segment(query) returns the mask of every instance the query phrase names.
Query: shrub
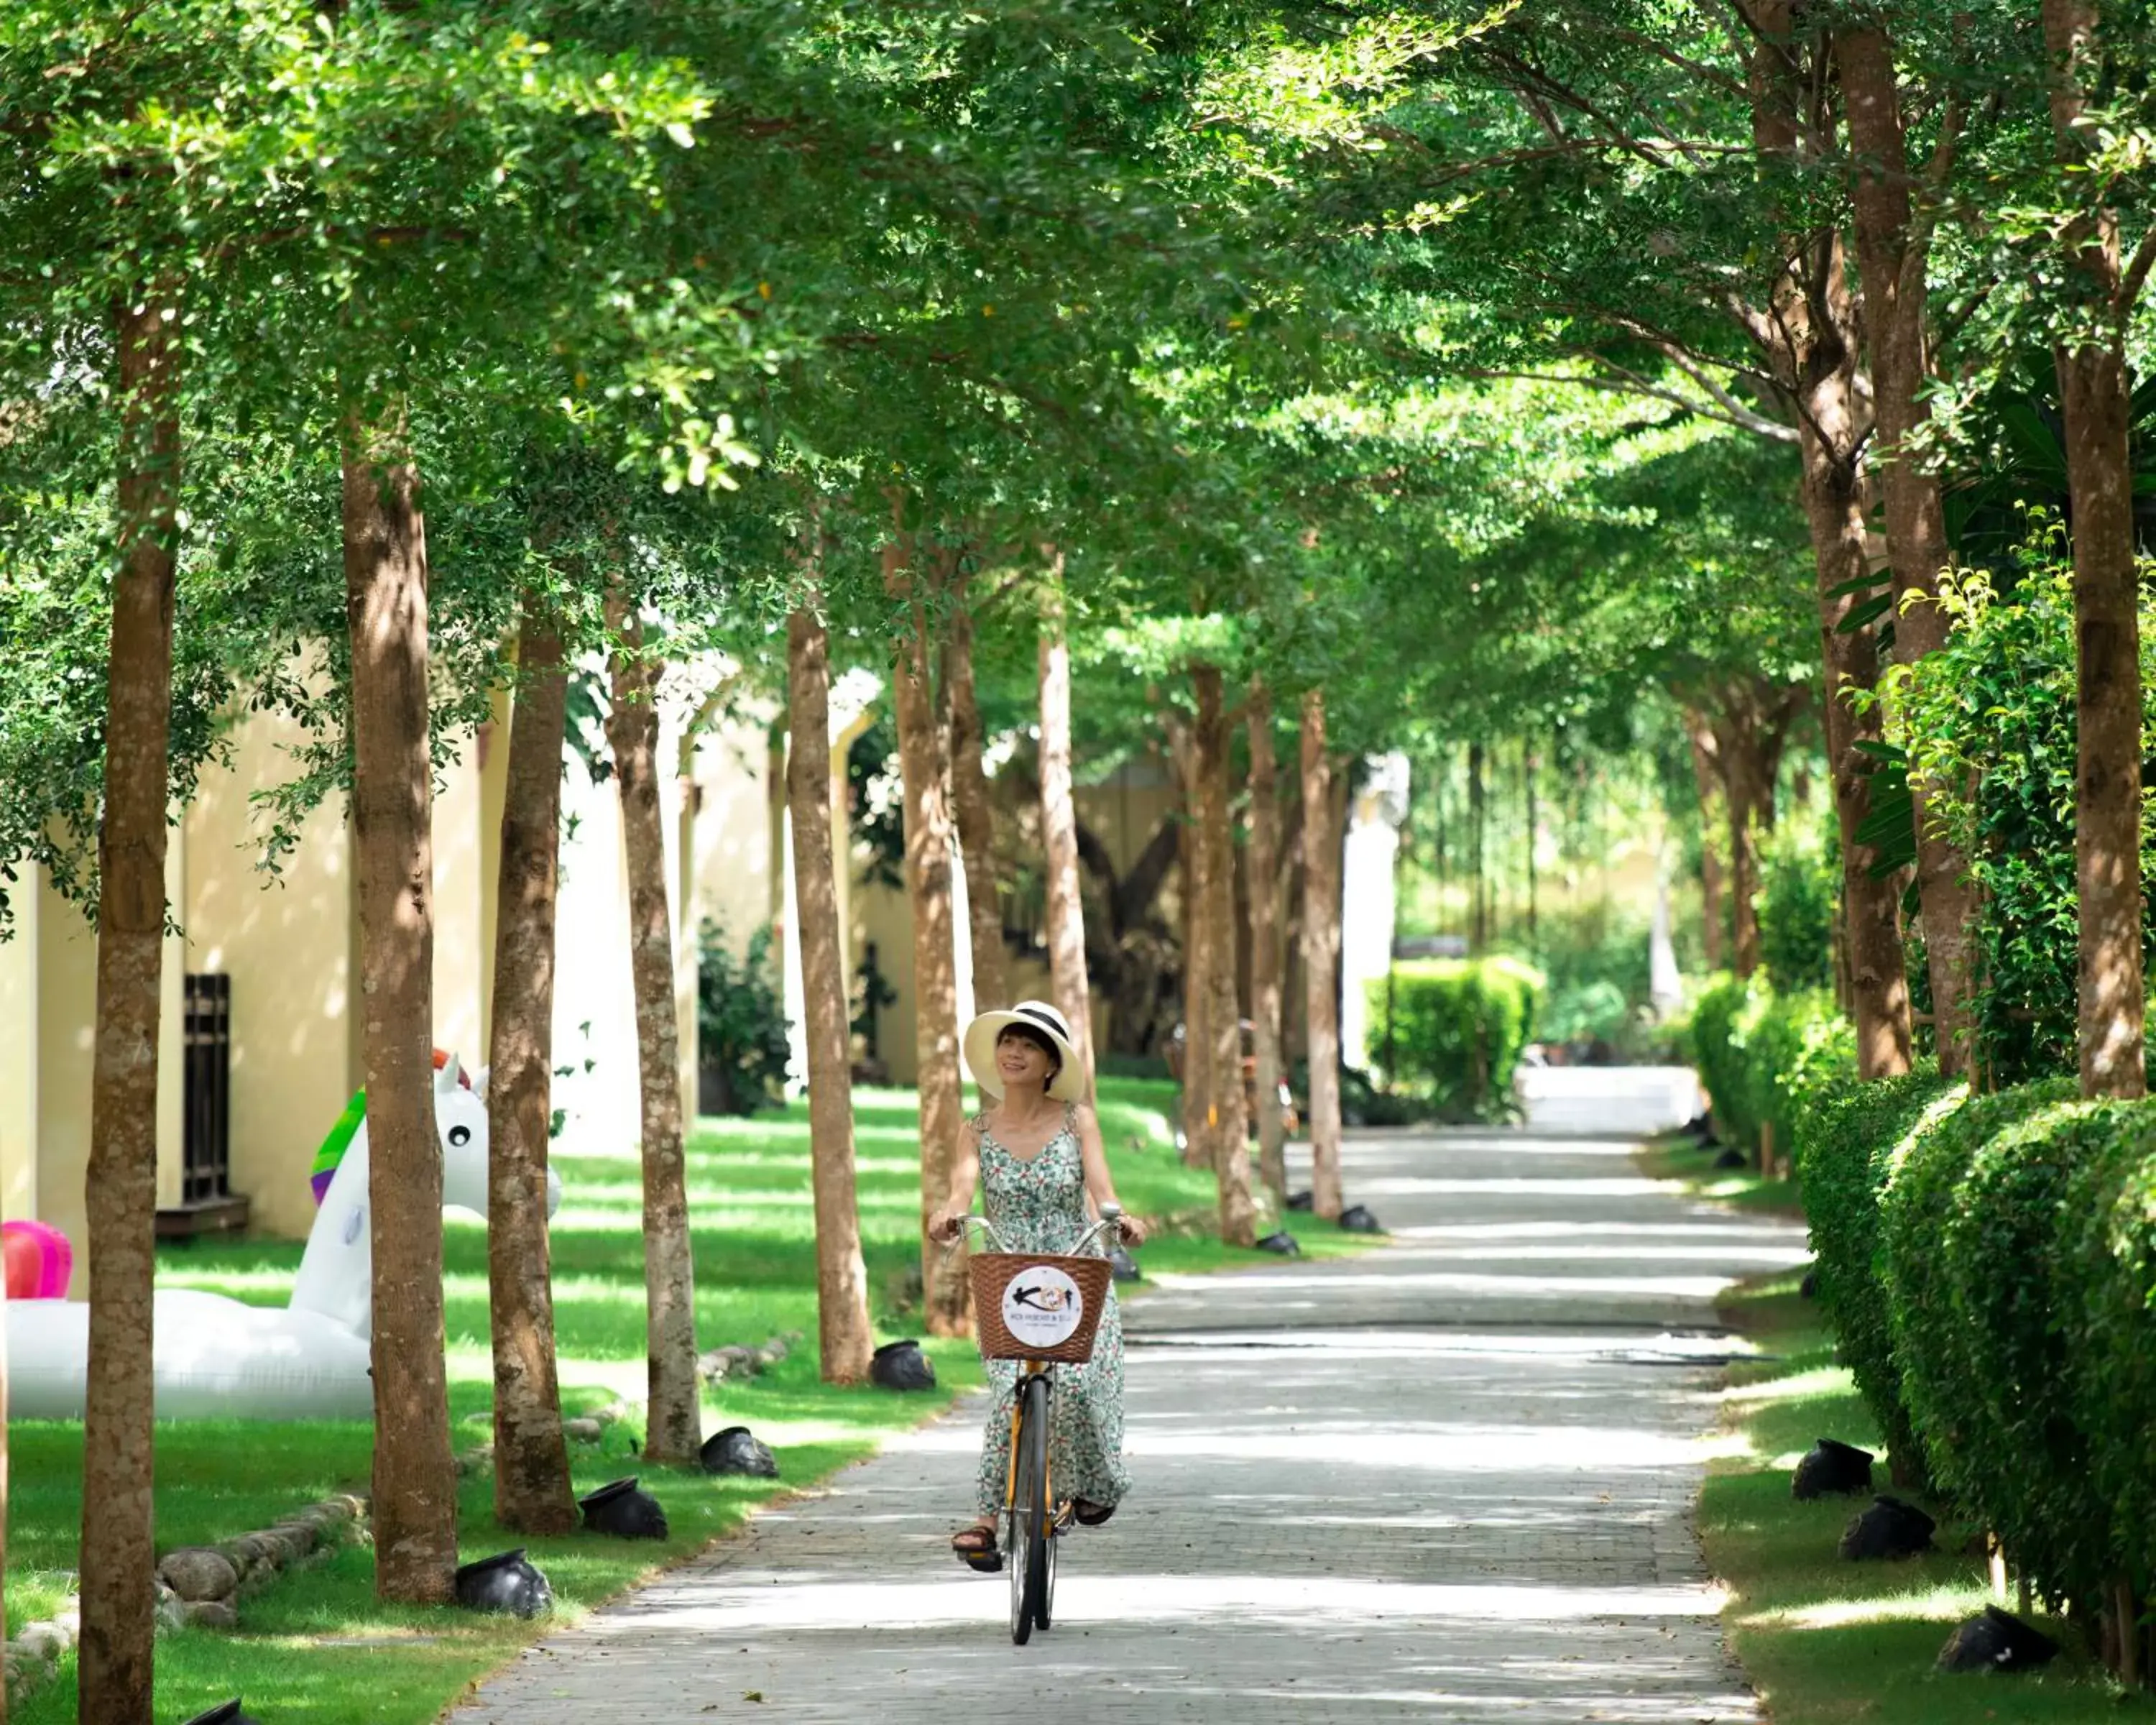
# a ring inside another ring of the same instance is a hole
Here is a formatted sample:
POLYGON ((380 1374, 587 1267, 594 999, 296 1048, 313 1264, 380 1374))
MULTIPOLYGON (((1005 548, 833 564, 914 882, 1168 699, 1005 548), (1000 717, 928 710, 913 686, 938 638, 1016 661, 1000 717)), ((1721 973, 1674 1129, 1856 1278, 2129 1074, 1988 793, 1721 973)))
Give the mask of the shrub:
POLYGON ((1501 957, 1486 959, 1412 961, 1394 965, 1390 978, 1368 984, 1373 1045, 1391 1051, 1388 1081, 1419 1091, 1445 1117, 1465 1121, 1500 1118, 1511 1106, 1511 1076, 1532 1031, 1543 979, 1539 973, 1517 960, 1501 957))
POLYGON ((1805 829, 1807 823, 1791 817, 1778 825, 1762 848, 1758 919, 1761 961, 1776 991, 1784 993, 1828 989, 1833 983, 1834 926, 1840 883, 1838 845, 1831 834, 1824 840, 1805 829))
POLYGON ((1818 1300, 1836 1335, 1841 1359, 1849 1367, 1895 1462, 1897 1477, 1912 1482, 1922 1472, 1922 1455, 1902 1399, 1887 1296, 1880 1261, 1880 1199, 1896 1148, 1944 1098, 1964 1094, 1960 1086, 1928 1069, 1897 1077, 1865 1082, 1850 1070, 1818 1086, 1799 1114, 1793 1149, 1816 1265, 1818 1300))
POLYGON ((1763 1151, 1769 1132, 1778 1152, 1787 1153, 1795 1143, 1798 1117, 1808 1097, 1820 1086, 1855 1071, 1854 1032, 1828 996, 1815 990, 1779 996, 1762 976, 1744 983, 1724 975, 1715 979, 1695 1004, 1690 1023, 1689 1050, 1711 1099, 1723 1134, 1756 1154, 1763 1151))
MULTIPOLYGON (((1895 704, 1912 771, 1928 786, 1928 806, 1966 858, 1979 907, 1970 947, 1973 1023, 1983 1065, 1996 1082, 2011 1084, 2076 1068, 2076 650, 2071 573, 2061 527, 2041 520, 2016 556, 2012 587, 1999 592, 1981 572, 1945 583, 1940 603, 1952 621, 1946 646, 1896 682, 1895 704)), ((2156 747, 2156 596, 2143 584, 2141 629, 2144 756, 2156 747)), ((2156 893, 2156 855, 2143 832, 2142 868, 2143 896, 2156 893)), ((2156 922, 2144 922, 2144 961, 2156 966, 2156 922)))
POLYGON ((701 927, 698 988, 698 1053, 702 1083, 700 1105, 705 1111, 747 1116, 778 1100, 786 1078, 789 1054, 789 1029, 768 926, 751 935, 743 958, 736 960, 718 924, 707 920, 701 927))

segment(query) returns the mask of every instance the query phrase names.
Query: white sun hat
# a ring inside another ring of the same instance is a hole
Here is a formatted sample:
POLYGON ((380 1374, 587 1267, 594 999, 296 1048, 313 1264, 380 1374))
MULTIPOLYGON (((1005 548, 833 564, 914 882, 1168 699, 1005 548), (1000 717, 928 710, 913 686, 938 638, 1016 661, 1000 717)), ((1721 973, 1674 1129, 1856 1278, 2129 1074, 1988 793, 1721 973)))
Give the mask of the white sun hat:
POLYGON ((1066 1101, 1081 1101, 1085 1094, 1085 1076, 1064 1015, 1047 1002, 1020 1001, 1009 1009, 982 1013, 968 1025, 961 1042, 964 1063, 983 1095, 1000 1100, 1004 1089, 995 1063, 995 1045, 1005 1029, 1017 1024, 1046 1038, 1055 1048, 1061 1063, 1046 1092, 1051 1099, 1066 1101))

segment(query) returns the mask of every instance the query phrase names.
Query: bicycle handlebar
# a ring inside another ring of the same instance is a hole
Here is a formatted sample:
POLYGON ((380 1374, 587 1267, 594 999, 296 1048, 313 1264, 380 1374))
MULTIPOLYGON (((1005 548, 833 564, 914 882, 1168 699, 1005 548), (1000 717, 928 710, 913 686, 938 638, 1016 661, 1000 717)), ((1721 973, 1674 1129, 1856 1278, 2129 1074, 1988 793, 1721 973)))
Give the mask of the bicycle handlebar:
MULTIPOLYGON (((1083 1237, 1072 1255, 1088 1255, 1105 1230, 1114 1228, 1120 1240, 1120 1223, 1124 1211, 1119 1204, 1109 1203, 1100 1205, 1099 1219, 1083 1237)), ((963 1236, 964 1230, 978 1227, 984 1234, 992 1250, 1001 1252, 1006 1250, 993 1225, 985 1216, 969 1214, 961 1219, 963 1236)), ((945 1245, 947 1250, 954 1249, 958 1241, 955 1240, 945 1245)))

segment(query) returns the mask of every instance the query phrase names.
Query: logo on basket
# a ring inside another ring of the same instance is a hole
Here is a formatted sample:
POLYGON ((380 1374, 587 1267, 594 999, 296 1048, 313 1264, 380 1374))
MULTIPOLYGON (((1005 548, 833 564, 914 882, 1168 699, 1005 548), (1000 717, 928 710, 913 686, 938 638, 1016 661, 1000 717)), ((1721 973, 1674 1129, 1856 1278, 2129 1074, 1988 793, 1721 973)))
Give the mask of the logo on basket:
POLYGON ((1005 1285, 1002 1300, 1002 1318, 1011 1336, 1022 1344, 1050 1348, 1067 1340, 1077 1331, 1085 1311, 1082 1294, 1074 1280, 1064 1271, 1052 1265, 1032 1265, 1019 1270, 1005 1285))

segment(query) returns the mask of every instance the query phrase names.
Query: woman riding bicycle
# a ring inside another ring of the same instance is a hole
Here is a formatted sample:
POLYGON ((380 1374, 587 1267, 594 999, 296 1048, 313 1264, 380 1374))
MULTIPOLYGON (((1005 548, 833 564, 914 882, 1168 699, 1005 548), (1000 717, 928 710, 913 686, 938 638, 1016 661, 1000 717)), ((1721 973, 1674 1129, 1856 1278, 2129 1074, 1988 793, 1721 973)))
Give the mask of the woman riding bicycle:
MULTIPOLYGON (((1087 1200, 1096 1207, 1116 1204, 1096 1115, 1082 1100, 1085 1080, 1063 1014, 1044 1003, 1029 1001, 975 1018, 962 1040, 966 1064, 993 1105, 962 1131, 947 1201, 930 1221, 930 1237, 947 1243, 961 1236, 978 1184, 985 1183, 987 1215, 1004 1249, 1015 1252, 1071 1254, 1091 1227, 1087 1200)), ((1119 1312, 1111 1289, 1089 1363, 1065 1368, 1051 1416, 1050 1471, 1078 1522, 1093 1527, 1108 1520, 1129 1486, 1121 1453, 1123 1419, 1123 1351, 1119 1312)), ((1004 1502, 1017 1363, 998 1359, 987 1363, 993 1395, 978 1477, 979 1518, 952 1538, 960 1556, 991 1554, 996 1548, 995 1519, 1004 1502)), ((1132 1246, 1143 1243, 1143 1226, 1124 1216, 1122 1235, 1132 1246)))

